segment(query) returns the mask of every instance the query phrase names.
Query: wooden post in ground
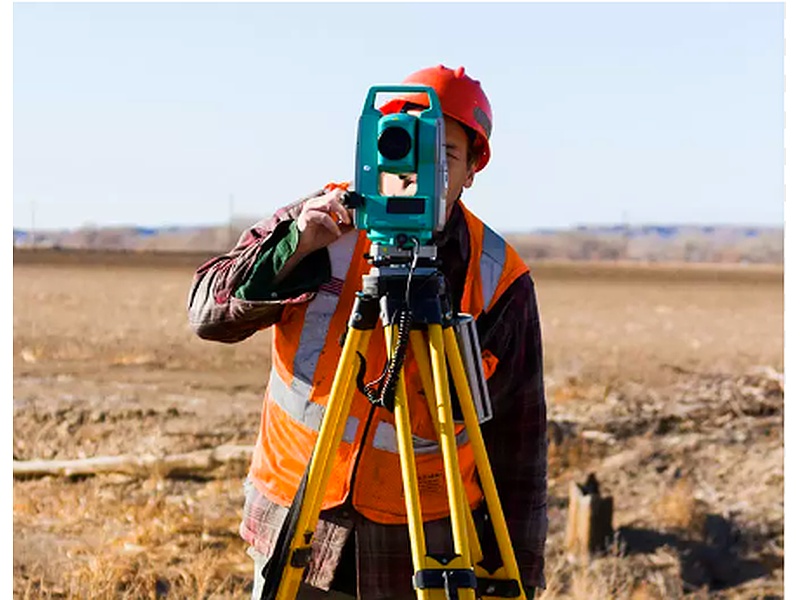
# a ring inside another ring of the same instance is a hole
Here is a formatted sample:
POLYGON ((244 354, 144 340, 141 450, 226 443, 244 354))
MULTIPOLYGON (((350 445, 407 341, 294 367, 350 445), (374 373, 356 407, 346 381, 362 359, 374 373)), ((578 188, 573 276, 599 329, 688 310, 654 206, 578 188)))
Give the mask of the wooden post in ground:
POLYGON ((565 547, 568 554, 577 558, 585 559, 595 552, 603 551, 613 534, 612 518, 613 514, 613 497, 601 497, 598 481, 592 472, 583 485, 574 482, 570 483, 568 515, 565 542, 565 547))

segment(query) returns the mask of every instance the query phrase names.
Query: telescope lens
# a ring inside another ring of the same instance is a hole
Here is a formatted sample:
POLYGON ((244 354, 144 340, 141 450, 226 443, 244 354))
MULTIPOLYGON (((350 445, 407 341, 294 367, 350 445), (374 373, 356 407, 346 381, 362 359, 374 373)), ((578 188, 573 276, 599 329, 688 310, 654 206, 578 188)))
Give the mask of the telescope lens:
POLYGON ((408 132, 404 128, 393 126, 385 129, 381 134, 378 140, 378 150, 387 160, 400 160, 408 154, 412 146, 412 141, 408 132))

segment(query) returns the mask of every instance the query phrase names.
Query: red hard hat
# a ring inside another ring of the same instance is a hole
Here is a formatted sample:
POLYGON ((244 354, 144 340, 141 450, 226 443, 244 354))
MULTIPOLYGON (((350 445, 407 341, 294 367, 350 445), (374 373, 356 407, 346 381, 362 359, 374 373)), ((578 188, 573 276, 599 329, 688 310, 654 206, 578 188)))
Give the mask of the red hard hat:
MULTIPOLYGON (((451 69, 441 65, 420 70, 406 77, 402 83, 425 85, 432 87, 436 92, 441 105, 442 112, 476 132, 475 138, 476 172, 484 168, 490 159, 489 139, 492 127, 492 115, 490 103, 479 82, 467 76, 463 67, 451 69)), ((379 108, 385 114, 400 112, 408 102, 428 107, 428 98, 426 93, 413 93, 397 96, 379 108)))

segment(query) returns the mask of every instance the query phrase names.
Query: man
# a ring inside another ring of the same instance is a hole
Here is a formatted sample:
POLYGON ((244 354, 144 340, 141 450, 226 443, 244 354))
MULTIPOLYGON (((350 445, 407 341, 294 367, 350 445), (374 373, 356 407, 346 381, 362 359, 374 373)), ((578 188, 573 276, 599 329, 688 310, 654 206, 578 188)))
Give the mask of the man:
MULTIPOLYGON (((259 435, 249 473, 241 533, 255 562, 254 598, 260 597, 263 567, 271 553, 314 442, 341 349, 338 344, 364 274, 370 267, 362 255, 369 244, 364 233, 353 229, 351 214, 341 203, 344 190, 331 185, 283 209, 244 232, 233 251, 209 261, 196 271, 189 299, 189 321, 199 337, 229 343, 241 341, 261 329, 274 326, 272 366, 259 435)), ((435 241, 454 306, 476 318, 494 416, 481 427, 527 596, 544 587, 543 558, 547 526, 546 423, 539 316, 533 283, 527 268, 510 246, 464 207, 460 197, 490 160, 491 108, 479 82, 468 77, 462 67, 454 70, 440 65, 411 74, 404 82, 433 86, 445 116, 448 171, 447 222, 435 241)), ((413 598, 410 546, 398 478, 399 455, 390 442, 394 431, 393 416, 382 408, 375 419, 366 398, 357 391, 314 538, 313 555, 298 598, 357 597, 367 600, 413 598), (348 595, 326 596, 321 590, 337 589, 348 595)), ((426 536, 429 552, 446 551, 451 531, 441 479, 441 454, 418 454, 426 536)), ((479 531, 489 530, 468 442, 459 445, 460 464, 479 531)), ((414 401, 425 407, 421 388, 414 385, 413 357, 408 357, 406 372, 415 439, 435 439, 427 410, 414 410, 414 401)), ((385 354, 380 326, 369 340, 367 381, 382 368, 385 354)), ((392 100, 380 109, 388 113, 428 106, 425 94, 410 94, 392 100)), ((386 180, 384 193, 414 192, 413 176, 386 180)), ((483 535, 484 565, 492 569, 500 564, 492 535, 483 535)))

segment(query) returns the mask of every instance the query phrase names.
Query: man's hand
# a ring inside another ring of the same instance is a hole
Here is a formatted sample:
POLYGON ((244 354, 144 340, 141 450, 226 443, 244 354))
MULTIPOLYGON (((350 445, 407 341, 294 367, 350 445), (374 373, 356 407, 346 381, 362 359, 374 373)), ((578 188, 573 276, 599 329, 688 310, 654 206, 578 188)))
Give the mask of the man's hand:
POLYGON ((298 244, 295 251, 276 275, 274 281, 276 285, 283 281, 297 264, 314 251, 326 247, 335 241, 343 234, 353 229, 352 219, 350 211, 340 202, 346 191, 338 188, 307 201, 303 205, 301 211, 296 220, 297 228, 299 232, 298 244))
POLYGON ((350 211, 343 205, 341 199, 345 192, 341 189, 336 189, 305 202, 300 214, 297 219, 297 225, 300 235, 296 254, 303 257, 318 249, 328 246, 342 235, 353 228, 350 211))

